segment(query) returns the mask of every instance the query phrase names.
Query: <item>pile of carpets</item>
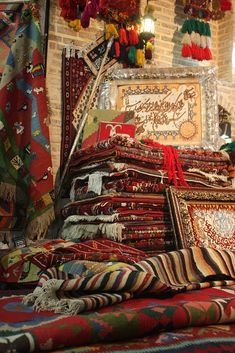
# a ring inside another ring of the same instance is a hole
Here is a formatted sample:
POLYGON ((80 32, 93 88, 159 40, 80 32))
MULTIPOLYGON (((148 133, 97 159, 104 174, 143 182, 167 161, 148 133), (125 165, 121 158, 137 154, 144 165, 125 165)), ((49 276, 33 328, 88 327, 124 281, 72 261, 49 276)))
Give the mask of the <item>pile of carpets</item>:
POLYGON ((70 193, 71 202, 61 209, 64 220, 60 235, 64 239, 70 239, 74 241, 83 241, 87 239, 104 238, 119 242, 145 252, 147 256, 154 256, 159 253, 175 249, 175 240, 165 190, 169 185, 182 186, 203 186, 214 187, 231 186, 228 176, 229 157, 225 153, 208 151, 200 149, 196 150, 182 149, 178 150, 170 146, 164 146, 150 140, 141 142, 131 138, 118 135, 76 152, 71 159, 66 186, 70 193))

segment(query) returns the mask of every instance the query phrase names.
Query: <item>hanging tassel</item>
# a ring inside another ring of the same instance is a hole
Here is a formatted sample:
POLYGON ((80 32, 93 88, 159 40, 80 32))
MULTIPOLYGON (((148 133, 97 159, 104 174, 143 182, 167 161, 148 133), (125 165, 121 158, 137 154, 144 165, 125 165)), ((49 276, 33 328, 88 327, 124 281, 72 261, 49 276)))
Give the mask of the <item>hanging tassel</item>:
POLYGON ((205 60, 204 49, 200 47, 198 47, 198 60, 201 61, 205 60))
POLYGON ((136 29, 133 29, 129 30, 129 41, 130 45, 138 45, 139 41, 138 34, 136 29))
POLYGON ((120 43, 117 41, 114 42, 115 48, 115 54, 116 58, 119 58, 120 56, 120 43))
POLYGON ((192 42, 191 39, 191 35, 190 37, 189 33, 185 33, 184 37, 183 35, 182 44, 184 44, 190 46, 191 46, 192 42))
POLYGON ((119 36, 116 28, 114 24, 107 24, 105 27, 105 39, 108 40, 109 40, 109 39, 113 34, 114 38, 118 38, 119 36))
POLYGON ((126 46, 121 44, 120 45, 120 61, 122 62, 126 62, 128 58, 127 57, 127 53, 126 46))
POLYGON ((87 6, 82 13, 81 18, 81 26, 84 28, 88 28, 90 24, 90 17, 89 12, 87 8, 87 6))
POLYGON ((205 47, 206 49, 207 43, 207 37, 206 37, 203 35, 201 35, 200 40, 200 47, 204 49, 205 47))
POLYGON ((89 12, 91 18, 96 19, 99 9, 99 0, 88 0, 89 12))
POLYGON ((209 37, 211 37, 211 31, 209 23, 205 23, 205 35, 209 37))
POLYGON ((199 55, 198 54, 198 48, 196 44, 194 43, 192 43, 191 52, 192 50, 192 58, 196 60, 197 60, 199 55))
POLYGON ((220 3, 220 7, 221 11, 225 12, 227 11, 231 11, 232 9, 232 5, 231 1, 227 0, 221 0, 220 3))
POLYGON ((190 32, 188 26, 189 22, 188 18, 187 20, 185 20, 182 26, 181 31, 183 33, 189 33, 190 32))
POLYGON ((145 59, 147 60, 151 60, 152 58, 152 52, 153 46, 151 42, 149 40, 146 44, 145 51, 145 59))
POLYGON ((201 37, 199 33, 195 33, 194 42, 198 47, 200 47, 201 39, 201 37))
POLYGON ((209 49, 211 48, 206 47, 204 50, 204 56, 205 60, 212 60, 213 59, 211 50, 209 49))
POLYGON ((140 67, 143 67, 144 65, 145 58, 144 51, 143 49, 137 49, 136 52, 136 65, 140 67))
POLYGON ((196 33, 197 32, 193 31, 190 37, 191 37, 191 41, 192 43, 196 43, 196 33))
POLYGON ((80 19, 76 19, 72 21, 70 21, 68 22, 68 26, 73 29, 77 31, 80 31, 81 27, 81 23, 80 19))
POLYGON ((185 43, 182 47, 181 55, 186 58, 187 57, 192 57, 192 53, 191 46, 190 46, 186 44, 185 43))
POLYGON ((136 62, 136 47, 134 46, 130 46, 130 47, 128 51, 128 58, 131 64, 135 64, 136 62))
POLYGON ((120 44, 124 45, 128 45, 127 33, 125 28, 121 27, 123 28, 120 28, 119 32, 120 44))

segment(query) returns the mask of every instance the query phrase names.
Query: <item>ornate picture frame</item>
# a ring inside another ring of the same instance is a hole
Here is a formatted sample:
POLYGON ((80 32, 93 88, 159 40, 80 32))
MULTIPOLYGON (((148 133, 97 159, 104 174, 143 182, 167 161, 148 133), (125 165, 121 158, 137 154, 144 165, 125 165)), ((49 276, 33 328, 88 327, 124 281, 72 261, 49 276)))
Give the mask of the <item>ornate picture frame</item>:
POLYGON ((187 248, 193 246, 220 248, 235 250, 235 189, 223 189, 219 188, 214 189, 208 188, 180 188, 170 187, 167 191, 167 196, 175 235, 175 239, 178 249, 183 248, 187 248))
POLYGON ((181 67, 179 68, 160 68, 138 69, 119 69, 106 76, 106 81, 101 85, 99 99, 99 108, 105 109, 130 110, 134 110, 136 114, 135 122, 136 126, 136 139, 151 138, 163 144, 195 148, 196 147, 206 147, 214 149, 218 149, 219 137, 219 123, 217 97, 217 88, 216 69, 213 67, 181 67))

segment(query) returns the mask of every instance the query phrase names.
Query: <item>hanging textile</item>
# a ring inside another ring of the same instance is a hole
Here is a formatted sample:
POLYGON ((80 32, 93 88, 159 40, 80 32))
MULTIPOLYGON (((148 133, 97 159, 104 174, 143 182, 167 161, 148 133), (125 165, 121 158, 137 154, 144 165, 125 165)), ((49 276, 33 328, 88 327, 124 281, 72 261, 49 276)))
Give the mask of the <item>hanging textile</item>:
MULTIPOLYGON (((61 158, 60 165, 61 172, 62 172, 70 151, 77 132, 78 127, 88 100, 92 90, 93 84, 101 63, 101 58, 104 54, 106 49, 107 44, 102 35, 81 51, 72 47, 71 48, 63 49, 62 54, 62 102, 63 106, 62 119, 62 125, 61 148, 60 154, 61 158), (74 110, 76 106, 76 118, 74 115, 74 110)), ((102 74, 105 75, 112 66, 116 64, 116 58, 107 57, 102 74)), ((98 88, 90 108, 96 108, 97 106, 98 88)))
POLYGON ((187 16, 187 18, 183 24, 181 31, 183 34, 182 45, 182 49, 181 53, 182 57, 189 58, 200 61, 207 60, 212 60, 211 45, 211 39, 210 20, 219 20, 225 16, 225 12, 232 10, 232 4, 230 0, 183 0, 184 12, 187 16))
POLYGON ((5 62, 5 66, 0 83, 0 197, 9 201, 13 201, 25 209, 27 222, 26 236, 32 240, 42 238, 54 216, 53 203, 51 196, 53 185, 49 137, 49 132, 47 124, 48 113, 45 86, 45 80, 43 64, 41 33, 35 6, 27 4, 19 11, 14 12, 17 25, 16 33, 5 62))

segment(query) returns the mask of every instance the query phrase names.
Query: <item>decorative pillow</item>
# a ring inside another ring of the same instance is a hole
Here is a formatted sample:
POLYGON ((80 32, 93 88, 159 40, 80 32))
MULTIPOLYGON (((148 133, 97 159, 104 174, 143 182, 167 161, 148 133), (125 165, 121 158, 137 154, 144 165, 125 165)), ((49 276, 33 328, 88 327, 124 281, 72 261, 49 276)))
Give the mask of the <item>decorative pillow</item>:
POLYGON ((84 127, 83 133, 82 148, 85 148, 94 144, 98 141, 100 123, 103 122, 112 122, 127 123, 133 125, 134 125, 134 119, 135 115, 134 111, 127 111, 121 112, 123 111, 109 110, 97 109, 93 109, 88 112, 88 118, 86 123, 84 127))

